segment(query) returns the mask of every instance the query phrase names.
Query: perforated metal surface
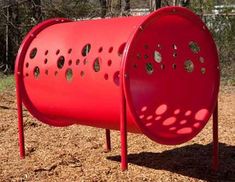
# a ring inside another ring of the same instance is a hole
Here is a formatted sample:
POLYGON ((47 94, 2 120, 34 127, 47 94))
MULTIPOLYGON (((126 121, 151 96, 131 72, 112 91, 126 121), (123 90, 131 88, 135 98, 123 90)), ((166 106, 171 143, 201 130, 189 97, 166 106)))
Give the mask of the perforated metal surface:
POLYGON ((178 144, 187 141, 196 135, 204 126, 208 120, 215 105, 218 93, 219 81, 218 59, 216 49, 210 34, 205 26, 197 16, 184 8, 164 8, 146 17, 133 17, 74 22, 68 22, 57 20, 50 20, 48 24, 43 23, 34 28, 26 38, 19 52, 16 64, 16 73, 23 73, 19 79, 23 102, 28 110, 41 121, 54 126, 64 126, 74 124, 81 124, 110 129, 119 129, 120 109, 120 77, 124 82, 124 89, 128 107, 127 109, 128 131, 133 132, 142 132, 155 141, 165 144, 178 144))

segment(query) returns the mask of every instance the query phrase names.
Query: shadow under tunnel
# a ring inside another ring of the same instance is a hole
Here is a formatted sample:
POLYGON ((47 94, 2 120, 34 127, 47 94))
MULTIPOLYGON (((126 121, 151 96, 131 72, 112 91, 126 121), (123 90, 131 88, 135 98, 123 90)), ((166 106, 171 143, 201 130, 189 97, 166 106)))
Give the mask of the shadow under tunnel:
MULTIPOLYGON (((190 177, 191 177, 203 180, 214 181, 235 181, 235 146, 227 145, 223 143, 219 143, 219 169, 218 173, 214 173, 211 169, 212 161, 212 143, 206 145, 196 144, 181 147, 170 150, 164 151, 160 153, 143 152, 136 154, 128 154, 128 162, 139 166, 143 166, 154 169, 159 170, 164 170, 190 177)), ((120 162, 120 155, 116 156, 110 156, 106 158, 109 160, 116 161, 120 162)))

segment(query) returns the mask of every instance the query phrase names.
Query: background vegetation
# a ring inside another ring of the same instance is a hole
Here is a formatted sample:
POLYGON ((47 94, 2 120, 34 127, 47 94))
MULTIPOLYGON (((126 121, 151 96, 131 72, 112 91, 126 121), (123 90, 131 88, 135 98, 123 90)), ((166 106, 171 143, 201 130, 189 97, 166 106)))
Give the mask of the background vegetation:
POLYGON ((212 33, 217 44, 221 63, 223 83, 235 85, 235 36, 235 3, 231 0, 161 0, 92 0, 0 0, 0 72, 4 74, 13 73, 14 67, 14 62, 20 43, 27 32, 35 25, 45 19, 53 17, 65 17, 75 19, 79 19, 100 17, 102 18, 116 16, 130 16, 141 10, 148 12, 164 6, 175 5, 186 6, 195 12, 206 22, 212 33))

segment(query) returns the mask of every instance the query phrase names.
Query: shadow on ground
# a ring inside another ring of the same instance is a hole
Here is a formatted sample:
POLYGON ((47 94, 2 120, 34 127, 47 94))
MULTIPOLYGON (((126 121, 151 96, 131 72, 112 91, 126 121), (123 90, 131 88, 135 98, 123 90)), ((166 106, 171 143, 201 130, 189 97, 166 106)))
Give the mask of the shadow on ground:
MULTIPOLYGON (((220 161, 219 172, 215 173, 211 171, 212 155, 212 144, 205 145, 195 144, 178 148, 172 149, 174 150, 169 150, 159 153, 146 152, 142 152, 137 154, 128 154, 128 162, 136 165, 143 166, 154 169, 159 170, 165 170, 187 176, 203 180, 214 181, 235 181, 235 146, 230 146, 223 143, 219 143, 219 157, 220 161)), ((113 161, 120 161, 120 155, 116 156, 110 156, 106 158, 113 161)))

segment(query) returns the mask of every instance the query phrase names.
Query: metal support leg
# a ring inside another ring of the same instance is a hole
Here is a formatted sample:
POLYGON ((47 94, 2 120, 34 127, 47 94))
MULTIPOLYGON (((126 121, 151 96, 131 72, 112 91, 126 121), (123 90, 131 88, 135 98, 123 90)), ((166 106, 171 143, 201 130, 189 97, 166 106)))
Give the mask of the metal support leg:
POLYGON ((218 101, 217 101, 215 109, 213 115, 213 157, 212 170, 215 172, 217 172, 219 167, 219 156, 218 152, 219 148, 218 139, 218 101))
POLYGON ((111 151, 111 143, 110 130, 108 129, 105 130, 106 134, 106 142, 105 151, 107 152, 111 151))
POLYGON ((121 118, 120 125, 121 142, 121 169, 122 171, 127 170, 128 166, 127 157, 127 129, 126 112, 126 101, 124 95, 122 95, 121 113, 121 115, 120 120, 121 118))
POLYGON ((16 88, 17 104, 18 120, 18 131, 19 143, 20 157, 21 159, 25 158, 25 152, 24 137, 23 120, 23 115, 22 104, 22 100, 20 92, 19 78, 17 78, 21 75, 18 74, 16 80, 16 88))

